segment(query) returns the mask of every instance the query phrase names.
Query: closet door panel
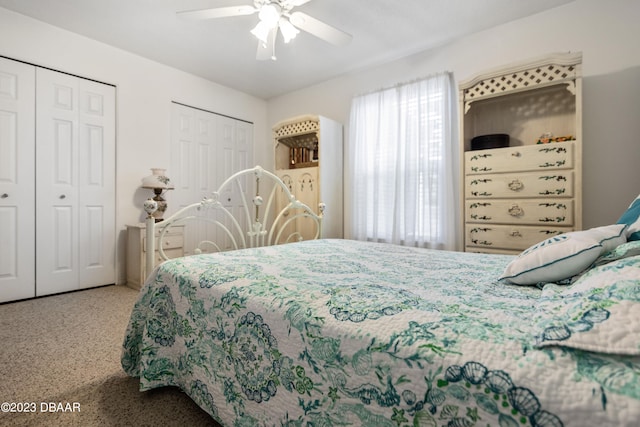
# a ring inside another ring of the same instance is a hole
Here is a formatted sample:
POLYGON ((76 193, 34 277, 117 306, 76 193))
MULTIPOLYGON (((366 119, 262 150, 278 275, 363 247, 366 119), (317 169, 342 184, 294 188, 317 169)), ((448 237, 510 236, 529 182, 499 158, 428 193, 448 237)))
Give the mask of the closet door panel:
MULTIPOLYGON (((196 150, 197 145, 195 128, 196 114, 195 110, 176 104, 172 104, 172 111, 171 164, 167 174, 175 184, 175 190, 164 196, 168 203, 168 210, 165 215, 167 216, 188 205, 198 199, 196 187, 197 176, 196 159, 197 155, 196 150)), ((185 254, 193 254, 195 243, 200 230, 190 224, 184 228, 184 246, 185 254)))
POLYGON ((79 139, 77 78, 45 69, 38 69, 36 73, 37 82, 36 125, 36 258, 36 294, 39 296, 76 289, 78 280, 77 249, 79 240, 76 226, 78 219, 78 143, 79 139))
POLYGON ((78 192, 79 196, 78 215, 79 244, 81 249, 78 255, 79 277, 78 288, 84 288, 108 284, 115 282, 115 150, 115 87, 109 86, 79 78, 79 127, 78 156, 79 161, 78 192))
MULTIPOLYGON (((169 192, 164 196, 168 199, 170 213, 210 195, 211 190, 215 183, 216 128, 217 124, 215 115, 192 108, 177 104, 172 104, 172 124, 171 163, 168 173, 177 189, 169 192)), ((195 222, 184 226, 184 245, 185 255, 192 254, 197 242, 201 240, 199 236, 214 234, 213 225, 202 222, 195 222)))
MULTIPOLYGON (((48 273, 64 276, 73 271, 75 267, 75 232, 74 228, 75 218, 74 210, 72 206, 67 206, 57 205, 51 210, 52 238, 52 247, 48 248, 52 251, 48 255, 50 259, 48 263, 50 268, 48 273)), ((41 285, 39 280, 38 285, 41 285)))
POLYGON ((35 272, 34 268, 35 248, 35 189, 33 179, 35 172, 35 132, 33 126, 35 119, 35 67, 0 57, 0 302, 35 297, 35 272))
MULTIPOLYGON (((253 166, 250 162, 251 157, 249 153, 250 142, 247 138, 247 123, 227 117, 219 116, 218 121, 218 132, 217 136, 218 146, 218 157, 216 162, 219 178, 218 185, 222 184, 223 180, 235 173, 253 166)), ((227 187, 225 193, 221 195, 221 201, 224 206, 231 211, 234 217, 238 219, 241 227, 249 229, 251 221, 249 217, 250 213, 245 211, 243 198, 252 198, 251 194, 254 190, 253 184, 246 175, 240 183, 240 188, 227 187)), ((222 237, 226 245, 225 250, 233 247, 227 236, 222 237)), ((228 227, 232 227, 228 217, 225 221, 228 227)))

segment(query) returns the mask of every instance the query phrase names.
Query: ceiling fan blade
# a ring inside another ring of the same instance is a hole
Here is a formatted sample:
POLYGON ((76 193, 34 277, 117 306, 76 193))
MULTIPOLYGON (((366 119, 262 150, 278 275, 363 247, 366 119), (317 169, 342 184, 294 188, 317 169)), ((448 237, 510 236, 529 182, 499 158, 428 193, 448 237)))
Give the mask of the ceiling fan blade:
POLYGON ((198 20, 211 19, 236 16, 251 15, 259 10, 251 6, 243 5, 245 6, 235 6, 216 8, 183 11, 176 12, 178 16, 188 19, 198 20))
POLYGON ((276 60, 275 51, 275 43, 277 35, 278 28, 276 27, 269 32, 266 44, 259 40, 258 45, 256 56, 256 60, 276 60))
POLYGON ((337 46, 343 46, 347 44, 351 41, 352 37, 351 35, 340 30, 310 16, 302 12, 293 12, 290 16, 290 22, 295 26, 300 29, 337 46))
POLYGON ((293 7, 301 6, 302 5, 312 0, 290 0, 288 3, 293 7))

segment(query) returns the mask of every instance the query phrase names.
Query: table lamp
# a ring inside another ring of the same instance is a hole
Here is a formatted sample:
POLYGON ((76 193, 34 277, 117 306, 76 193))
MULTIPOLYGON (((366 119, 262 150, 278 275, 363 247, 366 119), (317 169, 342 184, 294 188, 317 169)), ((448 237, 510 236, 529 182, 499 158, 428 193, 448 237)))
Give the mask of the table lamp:
POLYGON ((165 174, 166 169, 160 168, 151 168, 152 174, 142 179, 142 188, 152 189, 155 195, 152 200, 154 200, 157 204, 157 210, 152 214, 155 219, 155 222, 159 222, 163 220, 163 215, 167 207, 167 201, 162 197, 165 191, 174 189, 175 188, 173 184, 165 174))

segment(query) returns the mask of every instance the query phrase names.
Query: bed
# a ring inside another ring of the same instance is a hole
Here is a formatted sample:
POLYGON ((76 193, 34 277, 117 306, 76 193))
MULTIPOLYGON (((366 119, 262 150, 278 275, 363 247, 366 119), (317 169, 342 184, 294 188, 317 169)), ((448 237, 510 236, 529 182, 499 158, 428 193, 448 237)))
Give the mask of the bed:
POLYGON ((259 166, 242 170, 231 175, 212 193, 201 200, 182 207, 175 213, 159 223, 153 214, 158 208, 158 203, 153 199, 148 199, 144 204, 144 209, 147 213, 146 224, 146 244, 157 251, 146 251, 145 276, 153 269, 148 267, 167 260, 169 256, 165 251, 169 239, 164 240, 177 227, 182 227, 185 241, 183 245, 185 255, 199 254, 266 246, 317 238, 322 235, 322 221, 326 206, 321 201, 317 207, 317 213, 309 206, 294 197, 292 189, 277 176, 259 166))
POLYGON ((128 375, 139 378, 141 391, 176 385, 223 426, 603 426, 633 426, 640 420, 640 241, 629 240, 629 227, 617 224, 538 245, 520 256, 451 252, 349 240, 319 239, 191 256, 165 261, 150 274, 132 313, 123 343, 122 366, 128 375), (577 263, 587 267, 563 280, 537 280, 558 270, 574 268, 577 263), (535 267, 521 265, 533 254, 542 265, 535 267), (526 275, 536 284, 515 284, 526 275), (549 262, 549 247, 556 259, 549 262))

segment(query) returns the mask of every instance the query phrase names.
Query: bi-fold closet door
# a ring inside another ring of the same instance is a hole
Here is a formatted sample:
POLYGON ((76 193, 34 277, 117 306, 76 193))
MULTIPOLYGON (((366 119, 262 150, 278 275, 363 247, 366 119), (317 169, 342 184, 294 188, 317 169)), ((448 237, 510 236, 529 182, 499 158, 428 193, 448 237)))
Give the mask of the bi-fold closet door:
MULTIPOLYGON (((228 177, 241 170, 253 167, 253 123, 176 103, 172 103, 172 114, 171 161, 168 173, 177 188, 168 195, 171 214, 180 208, 211 196, 211 192, 217 189, 228 177)), ((222 231, 211 225, 191 223, 184 230, 184 248, 186 256, 192 254, 196 243, 201 241, 203 235, 211 236, 212 241, 223 242, 224 250, 232 248, 230 240, 222 231)), ((245 181, 243 190, 232 189, 228 192, 220 195, 220 200, 224 206, 232 211, 235 218, 244 218, 242 197, 253 197, 247 194, 253 183, 245 181)), ((228 217, 217 218, 228 227, 231 226, 228 217)))
POLYGON ((0 301, 9 301, 115 283, 115 87, 104 84, 0 57, 0 191, 0 301))

